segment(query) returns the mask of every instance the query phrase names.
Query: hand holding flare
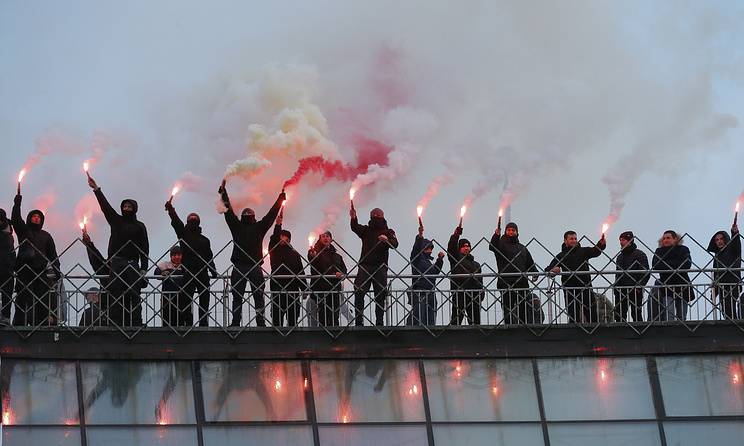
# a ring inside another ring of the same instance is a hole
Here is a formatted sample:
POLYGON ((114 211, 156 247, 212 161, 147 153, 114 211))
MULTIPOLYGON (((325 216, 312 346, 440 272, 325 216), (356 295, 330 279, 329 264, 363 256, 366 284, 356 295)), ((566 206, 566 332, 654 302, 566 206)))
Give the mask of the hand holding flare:
POLYGON ((424 208, 422 205, 418 205, 416 211, 417 209, 417 213, 418 219, 419 229, 423 229, 422 216, 424 208))
POLYGON ((459 227, 462 227, 463 219, 467 211, 467 206, 462 204, 460 212, 460 216, 459 227))
POLYGON ((21 183, 27 172, 25 168, 24 168, 19 172, 17 180, 17 194, 20 195, 21 193, 21 183))

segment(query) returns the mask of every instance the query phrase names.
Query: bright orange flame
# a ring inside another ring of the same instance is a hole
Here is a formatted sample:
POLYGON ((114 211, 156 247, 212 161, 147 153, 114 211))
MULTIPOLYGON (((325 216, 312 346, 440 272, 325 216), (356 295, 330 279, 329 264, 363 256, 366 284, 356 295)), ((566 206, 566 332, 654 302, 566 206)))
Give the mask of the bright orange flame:
POLYGON ((83 164, 83 168, 86 173, 89 171, 89 162, 87 161, 86 160, 83 164))
POLYGON ((177 185, 173 187, 171 192, 171 196, 174 197, 180 192, 180 187, 177 185))
POLYGON ((460 365, 458 364, 455 368, 456 375, 458 378, 461 377, 462 373, 462 369, 460 365))
POLYGON ((281 390, 282 384, 280 380, 275 380, 274 387, 275 390, 277 391, 281 390))
POLYGON ((741 202, 737 201, 735 207, 735 212, 737 212, 738 213, 740 209, 740 203, 741 202))
POLYGON ((494 396, 498 395, 499 389, 497 386, 493 386, 492 388, 492 392, 494 396))
POLYGON ((460 212, 460 216, 461 218, 464 217, 467 211, 467 206, 462 204, 460 212))
POLYGON ((609 228, 609 224, 608 223, 604 223, 602 226, 602 230, 601 233, 605 235, 609 228))
POLYGON ((422 205, 418 205, 416 209, 418 218, 419 217, 421 217, 423 212, 424 208, 422 205))
POLYGON ((349 193, 349 199, 352 200, 354 199, 356 191, 354 188, 350 188, 349 193))
POLYGON ((12 419, 12 412, 9 410, 7 410, 3 412, 2 417, 2 424, 7 426, 8 425, 12 425, 13 420, 12 419))
POLYGON ((600 370, 600 378, 604 383, 607 379, 607 374, 604 369, 600 370))
POLYGON ((87 225, 87 216, 83 216, 83 218, 82 222, 79 223, 79 226, 81 230, 85 230, 85 229, 87 225))
POLYGON ((263 248, 263 255, 266 256, 270 253, 269 252, 268 248, 263 248))
POLYGON ((18 175, 18 183, 21 183, 27 172, 25 168, 21 170, 18 175))
POLYGON ((417 395, 418 393, 418 388, 416 384, 415 384, 409 389, 408 394, 411 395, 417 395))
POLYGON ((313 233, 311 233, 308 237, 308 243, 311 248, 314 244, 316 239, 316 235, 313 233))
POLYGON ((309 382, 308 378, 304 378, 304 383, 303 385, 305 389, 307 389, 309 385, 309 382))
POLYGON ((504 213, 503 209, 499 209, 498 216, 499 217, 503 217, 503 211, 504 213))
POLYGON ((740 373, 734 373, 732 376, 732 380, 733 384, 738 384, 741 382, 741 378, 739 374, 740 373))

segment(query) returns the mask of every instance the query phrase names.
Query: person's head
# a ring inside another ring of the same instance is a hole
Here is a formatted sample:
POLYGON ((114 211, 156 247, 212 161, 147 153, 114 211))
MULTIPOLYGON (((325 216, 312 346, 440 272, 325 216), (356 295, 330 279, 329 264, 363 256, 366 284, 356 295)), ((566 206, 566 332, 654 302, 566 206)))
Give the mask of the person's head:
POLYGON ((425 244, 422 252, 425 254, 430 255, 432 254, 434 247, 434 243, 429 240, 425 240, 425 244))
POLYGON ((180 265, 182 260, 182 251, 180 247, 178 246, 173 246, 170 250, 170 256, 171 262, 175 265, 180 265))
POLYGON ((85 291, 84 294, 86 301, 92 304, 99 304, 100 300, 100 289, 96 287, 92 287, 85 291))
POLYGON ((244 208, 241 214, 241 222, 251 224, 256 222, 256 218, 254 209, 249 208, 244 208))
POLYGON ((460 254, 465 255, 469 255, 471 251, 471 245, 469 241, 469 240, 463 238, 459 240, 458 245, 458 249, 460 254))
POLYGON ((578 234, 574 231, 570 230, 564 233, 564 244, 565 244, 567 248, 572 248, 576 246, 578 242, 577 235, 578 234))
POLYGON ((505 235, 509 237, 514 237, 518 236, 518 226, 513 222, 511 222, 506 225, 505 230, 505 235))
POLYGON ((726 246, 728 242, 727 238, 723 232, 718 232, 714 237, 714 242, 717 248, 720 249, 724 249, 726 246))
POLYGON ((330 246, 332 243, 333 239, 331 231, 327 231, 321 234, 320 233, 319 240, 320 244, 324 247, 330 246))
POLYGON ((619 237, 619 243, 622 249, 626 248, 628 246, 632 243, 634 238, 634 234, 630 231, 626 231, 622 233, 621 233, 619 237))
POLYGON ((27 216, 26 221, 27 225, 31 226, 40 230, 43 226, 45 218, 43 212, 37 209, 36 209, 29 212, 27 216))
POLYGON ((676 245, 679 239, 678 235, 675 231, 671 230, 666 230, 663 234, 660 242, 662 247, 670 247, 676 245))
POLYGON ((291 232, 287 230, 281 230, 280 232, 280 236, 279 243, 285 245, 287 245, 291 243, 291 232))
POLYGON ((199 226, 200 224, 200 216, 196 213, 189 213, 187 217, 187 225, 194 226, 199 226))
POLYGON ((375 208, 370 211, 370 218, 373 219, 383 219, 384 217, 384 211, 379 208, 375 208))
POLYGON ((135 216, 138 210, 138 205, 136 201, 132 199, 126 199, 121 202, 120 208, 123 216, 132 217, 130 216, 135 216))

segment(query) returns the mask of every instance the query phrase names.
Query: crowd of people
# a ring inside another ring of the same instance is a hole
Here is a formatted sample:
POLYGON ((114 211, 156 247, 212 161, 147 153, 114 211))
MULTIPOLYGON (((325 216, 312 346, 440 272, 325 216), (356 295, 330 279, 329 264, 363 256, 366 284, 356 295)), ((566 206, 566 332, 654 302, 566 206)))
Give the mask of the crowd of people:
MULTIPOLYGON (((375 325, 383 325, 390 292, 388 281, 389 250, 398 248, 399 240, 379 207, 372 210, 367 224, 361 224, 352 203, 350 211, 350 228, 361 239, 361 255, 351 271, 334 245, 332 232, 326 231, 308 248, 307 263, 291 243, 292 235, 283 225, 282 203, 287 199, 283 190, 260 221, 251 207, 235 213, 223 180, 218 192, 227 211, 223 214, 234 243, 230 259, 231 327, 244 326, 242 310, 249 286, 257 327, 266 326, 266 282, 270 292, 272 326, 297 325, 304 297, 313 302, 313 318, 321 326, 339 326, 339 315, 345 308, 343 281, 353 275, 353 324, 364 326, 365 301, 371 289, 375 325), (274 224, 269 240, 271 274, 267 279, 263 273, 263 241, 274 224)), ((600 313, 588 261, 601 255, 607 246, 604 234, 594 246, 581 247, 575 231, 565 231, 561 250, 541 272, 527 247, 519 242, 519 227, 510 221, 501 232, 500 222, 490 240, 489 249, 494 255, 498 272, 496 285, 500 295, 505 325, 543 322, 539 300, 532 291, 536 275, 560 276, 569 323, 600 322, 600 313)), ((142 290, 148 286, 149 243, 146 225, 137 218, 138 204, 134 199, 123 200, 118 211, 113 208, 94 179, 87 179, 111 231, 105 255, 96 247, 85 229, 81 237, 98 284, 84 293, 89 303, 80 320, 81 325, 142 326, 142 290)), ((59 315, 53 284, 62 276, 53 236, 44 230, 44 213, 32 209, 23 220, 21 212, 23 198, 18 190, 9 220, 5 211, 0 208, 0 293, 2 297, 2 324, 20 326, 56 325, 59 315)), ((684 321, 694 295, 690 273, 691 253, 675 230, 664 231, 651 260, 635 243, 632 231, 621 232, 615 264, 613 321, 643 321, 643 302, 649 302, 647 320, 658 320, 663 313, 684 321), (652 287, 648 287, 653 271, 658 277, 652 287)), ((448 241, 446 251, 434 255, 434 243, 425 237, 421 223, 410 253, 411 283, 408 292, 408 325, 435 325, 445 256, 449 264, 450 325, 480 324, 482 303, 486 290, 481 264, 474 258, 470 241, 462 237, 464 228, 458 224, 448 241)), ((164 205, 178 242, 170 251, 170 259, 155 266, 155 275, 162 280, 160 314, 163 326, 209 326, 210 281, 218 276, 210 241, 202 232, 198 213, 189 213, 184 224, 170 200, 164 205), (199 310, 194 321, 193 305, 199 310)), ((713 290, 726 319, 741 318, 741 238, 735 221, 729 233, 721 230, 713 235, 708 248, 714 259, 713 290)))

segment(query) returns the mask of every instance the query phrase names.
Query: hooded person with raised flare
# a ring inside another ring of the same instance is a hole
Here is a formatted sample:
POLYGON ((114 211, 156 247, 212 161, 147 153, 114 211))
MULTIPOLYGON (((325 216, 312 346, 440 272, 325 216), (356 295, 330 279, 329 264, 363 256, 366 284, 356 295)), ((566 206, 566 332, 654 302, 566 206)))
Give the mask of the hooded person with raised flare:
POLYGON ((138 203, 132 199, 124 199, 120 206, 121 215, 113 208, 95 181, 89 177, 88 184, 93 190, 102 212, 111 230, 108 246, 108 257, 111 267, 111 290, 120 290, 109 295, 110 300, 108 309, 110 318, 114 324, 124 326, 137 326, 142 325, 142 309, 140 293, 143 281, 149 266, 149 242, 146 226, 137 219, 138 203))
MULTIPOLYGON (((200 225, 200 216, 193 212, 188 214, 185 225, 178 215, 170 200, 165 203, 165 208, 169 215, 172 226, 179 240, 182 251, 182 263, 184 272, 183 287, 180 291, 181 295, 180 302, 192 302, 195 293, 198 297, 198 325, 203 327, 208 326, 208 317, 210 305, 209 276, 216 277, 217 273, 213 257, 210 240, 202 234, 202 229, 200 225)), ((181 321, 182 325, 193 325, 193 321, 181 321)))
POLYGON ((466 316, 470 325, 479 325, 481 320, 481 304, 484 294, 484 285, 481 265, 474 258, 470 241, 460 237, 463 233, 463 227, 458 225, 449 239, 447 247, 447 254, 450 265, 450 275, 455 276, 450 278, 451 300, 451 312, 450 325, 459 325, 466 316))
POLYGON ((742 254, 741 239, 739 232, 738 225, 734 224, 731 228, 731 235, 723 231, 716 232, 711 239, 707 249, 714 257, 714 268, 721 270, 714 272, 714 283, 713 290, 722 308, 723 315, 728 319, 739 319, 741 316, 737 302, 741 293, 741 274, 742 254))
POLYGON ((495 256, 499 274, 497 285, 502 295, 502 306, 505 324, 520 324, 537 322, 534 316, 538 309, 533 308, 527 273, 538 271, 529 249, 520 243, 518 226, 513 222, 509 222, 505 228, 505 233, 502 237, 500 227, 497 227, 490 242, 489 248, 495 256), (505 273, 510 275, 504 276, 500 275, 505 273))
POLYGON ((16 310, 13 320, 13 325, 21 326, 26 325, 53 325, 57 323, 58 319, 57 311, 58 303, 56 294, 52 292, 52 285, 47 274, 47 270, 50 265, 56 277, 60 277, 60 265, 54 241, 51 235, 43 229, 45 218, 44 214, 39 210, 33 210, 29 212, 25 221, 21 217, 22 196, 18 194, 15 198, 11 216, 11 223, 18 237, 18 251, 15 265, 16 279, 16 310))
POLYGON ((265 327, 265 317, 264 313, 265 305, 265 282, 261 266, 263 261, 262 246, 265 236, 278 215, 286 196, 283 190, 267 214, 260 220, 256 220, 255 210, 248 208, 244 208, 239 219, 235 213, 230 202, 225 185, 224 179, 219 189, 222 202, 226 209, 224 216, 233 240, 233 248, 231 258, 233 269, 231 274, 232 306, 232 320, 230 325, 234 327, 241 326, 243 298, 247 283, 250 283, 256 311, 256 326, 265 327))
POLYGON ((371 286, 374 290, 375 312, 375 325, 383 326, 387 294, 387 280, 389 253, 389 248, 398 248, 398 241, 394 230, 390 229, 384 217, 384 212, 378 208, 374 208, 370 213, 370 219, 367 225, 360 225, 357 218, 356 210, 352 207, 350 211, 350 222, 351 230, 362 240, 362 245, 357 274, 354 282, 355 294, 354 302, 355 308, 355 326, 362 326, 364 317, 364 303, 365 297, 371 286))

